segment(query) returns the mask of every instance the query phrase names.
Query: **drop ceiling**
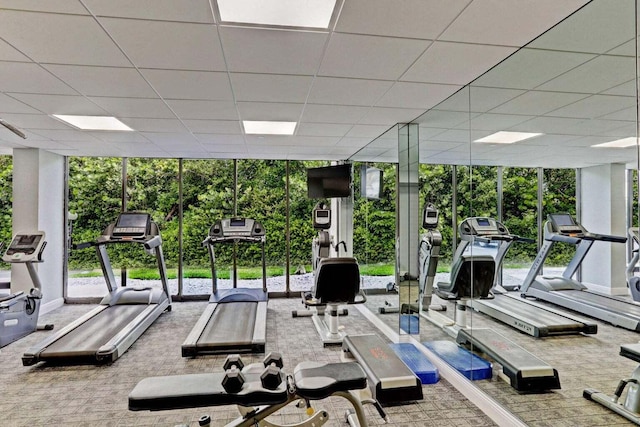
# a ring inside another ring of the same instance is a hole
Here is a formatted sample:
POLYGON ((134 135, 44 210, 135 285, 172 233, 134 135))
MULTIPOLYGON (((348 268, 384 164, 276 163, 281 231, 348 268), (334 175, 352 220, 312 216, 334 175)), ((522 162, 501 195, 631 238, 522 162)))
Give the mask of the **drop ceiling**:
POLYGON ((414 121, 420 124, 421 161, 432 163, 467 163, 557 167, 569 155, 577 167, 599 162, 632 162, 632 149, 592 149, 590 145, 625 136, 635 136, 634 2, 630 0, 365 0, 339 0, 329 30, 244 26, 221 23, 213 0, 109 0, 0 0, 0 118, 25 131, 25 140, 0 127, 0 153, 10 154, 13 148, 34 147, 69 156, 100 156, 218 158, 394 160, 394 139, 377 138, 395 124, 414 121), (135 132, 80 131, 53 118, 51 114, 115 116, 135 132), (298 121, 293 136, 245 135, 242 120, 298 121), (499 130, 542 132, 547 135, 502 148, 468 142, 499 130))

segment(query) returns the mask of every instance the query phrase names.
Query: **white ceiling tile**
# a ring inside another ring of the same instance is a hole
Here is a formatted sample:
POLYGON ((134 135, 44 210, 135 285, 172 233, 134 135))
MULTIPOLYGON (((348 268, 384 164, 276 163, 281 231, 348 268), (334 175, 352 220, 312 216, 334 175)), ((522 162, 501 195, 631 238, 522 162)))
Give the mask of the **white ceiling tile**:
MULTIPOLYGON (((604 115, 599 118, 607 120, 617 120, 635 122, 637 119, 637 108, 635 105, 632 107, 623 109, 610 114, 604 115)), ((632 125, 635 126, 635 123, 632 125)))
POLYGON ((371 140, 376 138, 388 130, 389 127, 384 125, 356 125, 345 135, 349 138, 370 138, 371 140))
POLYGON ((469 99, 467 103, 467 108, 474 112, 487 112, 519 96, 525 92, 524 90, 510 89, 492 88, 473 86, 469 88, 468 92, 469 99))
POLYGON ((119 143, 124 145, 129 144, 143 144, 145 143, 150 144, 148 140, 138 132, 132 132, 128 131, 126 132, 104 131, 84 131, 88 134, 95 138, 105 142, 112 143, 119 143))
POLYGON ((194 134, 198 140, 202 143, 205 148, 210 147, 219 146, 221 151, 228 151, 223 147, 237 147, 244 144, 244 136, 236 134, 217 134, 199 133, 194 134))
POLYGON ((65 129, 38 129, 33 132, 42 136, 58 142, 61 142, 67 145, 72 142, 83 142, 96 144, 103 143, 88 133, 77 130, 73 130, 68 127, 65 129))
POLYGON ((397 80, 429 45, 429 41, 383 37, 357 35, 334 33, 331 37, 326 53, 319 70, 318 75, 323 76, 346 77, 392 80, 397 80))
POLYGON ((613 87, 602 92, 602 94, 615 95, 626 96, 631 97, 635 97, 637 92, 635 79, 634 79, 627 82, 617 86, 613 87))
POLYGON ((349 0, 344 2, 335 30, 339 32, 423 39, 435 39, 470 2, 470 0, 453 0, 445 2, 434 0, 349 0))
POLYGON ((536 115, 542 115, 554 110, 573 103, 588 96, 585 94, 556 92, 534 91, 528 91, 520 96, 493 109, 492 112, 496 113, 536 115))
POLYGON ((60 121, 45 114, 3 114, 2 118, 9 123, 21 129, 28 129, 32 130, 39 129, 69 129, 69 126, 60 121))
MULTIPOLYGON (((63 95, 49 95, 16 93, 18 94, 11 94, 11 96, 46 114, 86 115, 94 115, 101 116, 106 115, 106 111, 83 96, 63 95)), ((0 98, 0 106, 3 104, 0 98)))
POLYGON ((305 147, 322 147, 333 146, 339 141, 340 137, 327 137, 305 136, 271 136, 267 135, 263 136, 253 135, 246 135, 246 140, 247 146, 268 146, 272 145, 300 147, 302 149, 305 147))
POLYGON ((132 68, 101 67, 91 66, 58 65, 44 65, 45 68, 82 94, 88 96, 134 97, 145 98, 157 97, 157 95, 136 69, 132 68))
POLYGON ((469 113, 454 111, 442 111, 433 109, 427 112, 419 117, 415 122, 425 126, 439 128, 448 128, 455 127, 463 123, 467 123, 471 118, 469 113))
POLYGON ((198 141, 192 134, 185 132, 141 132, 142 135, 157 146, 163 149, 170 148, 177 149, 183 146, 187 147, 199 145, 198 141))
POLYGON ((99 0, 83 0, 92 13, 99 16, 146 19, 153 20, 176 21, 206 23, 213 23, 214 21, 210 4, 208 0, 181 0, 179 3, 174 0, 137 0, 134 2, 127 0, 111 0, 107 1, 99 0))
POLYGON ((123 54, 93 18, 88 16, 25 12, 2 10, 0 14, 0 37, 28 56, 35 61, 41 63, 54 63, 92 65, 127 66, 131 65, 123 54))
POLYGON ((194 100, 166 100, 167 103, 180 119, 198 119, 221 120, 238 120, 237 113, 234 107, 234 103, 230 101, 216 101, 194 100))
POLYGON ((518 115, 500 114, 487 113, 474 117, 471 121, 470 127, 474 130, 496 130, 496 131, 509 129, 516 125, 524 122, 532 118, 531 116, 518 115))
POLYGON ((539 90, 547 90, 568 92, 597 93, 607 90, 635 78, 635 58, 614 56, 602 55, 567 72, 557 77, 538 87, 539 90))
POLYGON ((636 98, 605 95, 595 95, 580 100, 574 103, 547 113, 551 116, 582 118, 595 118, 604 115, 610 114, 624 109, 636 105, 636 98))
POLYGON ((304 104, 282 103, 254 102, 238 102, 237 106, 240 116, 240 120, 276 121, 298 121, 303 110, 304 104))
POLYGON ((556 0, 529 0, 516 2, 509 0, 475 0, 450 24, 438 39, 443 40, 509 46, 521 46, 527 43, 556 23, 560 21, 584 4, 588 2, 587 0, 564 0, 560 2, 556 0))
POLYGON ((45 1, 37 0, 2 0, 2 8, 11 9, 30 11, 36 11, 71 14, 89 14, 89 13, 79 0, 49 0, 45 1))
POLYGON ((595 1, 577 12, 560 25, 543 34, 531 43, 531 47, 568 51, 583 52, 604 53, 634 38, 635 6, 633 1, 595 1))
POLYGON ((460 89, 460 86, 439 84, 419 83, 396 82, 384 95, 377 103, 376 106, 386 107, 409 108, 418 108, 424 110, 429 110, 460 89))
POLYGON ((167 106, 161 99, 126 98, 108 97, 89 97, 90 100, 100 106, 113 116, 117 117, 140 118, 175 118, 175 116, 167 106))
POLYGON ((317 136, 340 137, 345 135, 351 130, 352 126, 348 124, 336 124, 314 123, 300 123, 296 130, 296 135, 303 136, 317 136))
POLYGON ((30 60, 24 55, 7 43, 0 39, 0 58, 5 61, 16 61, 25 62, 30 60))
POLYGON ((28 102, 21 102, 21 100, 18 96, 13 97, 8 96, 4 94, 0 93, 0 113, 25 113, 36 114, 41 112, 37 109, 30 107, 28 102))
POLYGON ((194 133, 213 134, 239 134, 242 132, 239 120, 184 120, 184 124, 194 133))
POLYGON ((130 19, 104 18, 99 18, 100 22, 105 26, 109 33, 138 68, 154 68, 209 71, 225 71, 225 65, 218 34, 214 26, 203 24, 169 22, 159 21, 146 21, 130 19))
POLYGON ((329 104, 346 105, 371 106, 392 86, 393 82, 389 81, 340 78, 316 77, 309 95, 308 102, 314 104, 329 104))
POLYGON ((34 93, 57 94, 69 94, 76 95, 77 93, 71 88, 42 68, 38 65, 33 63, 7 62, 0 61, 0 91, 5 92, 19 92, 34 93))
POLYGON ((245 72, 281 74, 315 75, 323 55, 328 33, 271 29, 244 28, 221 26, 219 29, 229 70, 233 72, 245 72))
POLYGON ((436 41, 428 47, 426 51, 408 70, 400 79, 404 81, 437 83, 466 85, 504 59, 515 52, 516 48, 511 47, 445 42, 436 41))
POLYGON ((121 121, 128 126, 133 129, 140 132, 186 132, 187 130, 180 120, 176 119, 164 119, 142 118, 120 118, 121 121))
POLYGON ((358 123, 360 124, 379 125, 392 125, 398 123, 408 123, 410 122, 422 114, 424 110, 414 109, 396 108, 372 107, 367 113, 358 123))
POLYGON ((236 101, 267 102, 300 103, 305 102, 313 80, 312 76, 296 76, 288 75, 232 73, 231 78, 236 101))
POLYGON ((606 52, 607 54, 612 55, 631 56, 635 56, 636 52, 635 47, 636 49, 636 42, 635 38, 617 47, 606 52))
POLYGON ((357 123, 369 110, 369 108, 363 107, 352 107, 342 106, 324 105, 308 104, 304 109, 303 115, 301 119, 302 122, 327 123, 357 123))
MULTIPOLYGON (((546 82, 592 59, 595 55, 578 53, 548 51, 524 48, 520 50, 498 65, 488 73, 474 81, 472 85, 479 86, 526 89, 533 89, 546 82)), ((557 91, 563 91, 559 87, 557 91)))
POLYGON ((162 98, 169 99, 189 99, 212 100, 233 100, 233 96, 229 79, 229 75, 225 72, 188 71, 170 70, 142 69, 140 71, 162 98))

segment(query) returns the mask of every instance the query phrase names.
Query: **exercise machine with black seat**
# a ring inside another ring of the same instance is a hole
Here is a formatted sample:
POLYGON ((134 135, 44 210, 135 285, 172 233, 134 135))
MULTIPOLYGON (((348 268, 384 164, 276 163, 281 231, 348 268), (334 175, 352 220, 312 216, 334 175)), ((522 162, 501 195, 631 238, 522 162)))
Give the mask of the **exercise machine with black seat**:
POLYGON ((19 233, 14 236, 9 246, 1 258, 4 262, 14 264, 25 264, 33 285, 28 294, 21 291, 0 297, 0 347, 3 347, 39 329, 53 330, 53 325, 45 325, 38 327, 38 319, 42 296, 42 288, 35 264, 43 262, 42 255, 46 244, 44 231, 38 231, 29 233, 19 233))
MULTIPOLYGON (((583 397, 596 402, 608 408, 638 425, 640 425, 640 366, 635 368, 630 377, 621 379, 613 395, 609 395, 594 389, 585 389, 583 392, 583 397)), ((636 362, 640 363, 640 343, 622 345, 620 349, 620 355, 636 362)))
POLYGON ((626 243, 627 238, 623 236, 596 234, 588 231, 569 214, 565 213, 548 214, 548 219, 544 226, 544 242, 531 267, 521 289, 522 296, 534 298, 551 303, 556 305, 633 331, 640 332, 640 305, 629 299, 593 292, 583 283, 573 278, 594 242, 618 243, 626 243), (575 253, 561 276, 540 275, 544 263, 552 247, 558 242, 576 246, 575 253))
MULTIPOLYGON (((341 345, 345 334, 339 326, 339 316, 347 315, 348 311, 340 309, 340 305, 359 304, 366 302, 366 296, 360 290, 360 279, 359 266, 356 259, 352 257, 331 257, 330 252, 332 245, 331 238, 327 230, 331 225, 331 211, 322 203, 318 203, 313 209, 313 224, 315 229, 319 230, 318 235, 313 241, 312 250, 314 273, 314 286, 310 292, 302 292, 302 302, 305 307, 313 309, 301 311, 295 309, 292 313, 292 317, 302 317, 311 316, 324 345, 341 345)), ((338 244, 334 249, 338 251, 338 244)))
MULTIPOLYGON (((225 362, 223 372, 157 377, 146 378, 140 381, 129 394, 129 410, 136 411, 147 410, 151 411, 229 405, 237 405, 241 415, 235 420, 227 424, 227 427, 280 426, 272 421, 264 419, 292 403, 303 403, 309 417, 297 423, 285 425, 289 427, 316 427, 325 424, 329 419, 329 414, 325 411, 317 411, 311 406, 311 402, 331 397, 340 397, 346 399, 352 407, 359 426, 364 427, 368 425, 362 404, 353 391, 365 388, 367 383, 366 375, 358 363, 328 363, 306 362, 299 363, 291 373, 286 373, 282 363, 268 355, 262 363, 254 363, 245 366, 238 355, 230 355, 225 362)), ((210 425, 211 417, 203 416, 200 420, 200 425, 205 426, 210 425)), ((378 404, 381 416, 386 416, 378 404)))
POLYGON ((451 282, 438 282, 434 290, 435 295, 444 300, 454 301, 456 307, 453 320, 440 314, 420 312, 421 316, 440 327, 460 344, 475 351, 480 351, 502 366, 502 376, 517 390, 523 392, 537 392, 560 388, 560 382, 557 370, 512 341, 489 328, 472 328, 467 325, 467 308, 478 301, 493 298, 491 291, 494 285, 496 266, 496 259, 483 247, 494 241, 504 239, 500 233, 482 233, 483 230, 493 229, 492 223, 485 218, 469 218, 462 222, 458 229, 461 240, 455 252, 450 274, 451 282))
POLYGON ((103 298, 98 306, 25 352, 22 357, 23 365, 28 366, 43 361, 64 364, 91 363, 108 363, 117 360, 155 321, 163 312, 171 310, 171 299, 168 287, 166 266, 162 249, 162 239, 157 225, 148 213, 138 212, 122 212, 114 222, 110 223, 95 241, 75 245, 76 249, 95 247, 109 293, 103 298), (118 286, 107 251, 108 245, 139 245, 149 254, 154 256, 157 264, 162 287, 152 286, 118 286))
POLYGON ((249 352, 260 353, 265 351, 268 295, 266 280, 265 238, 266 232, 262 224, 254 219, 237 217, 219 220, 210 227, 209 234, 203 243, 207 248, 211 262, 212 276, 212 292, 208 305, 182 345, 182 357, 194 357, 201 354, 249 352), (218 285, 214 244, 237 244, 239 243, 259 244, 261 249, 262 267, 262 288, 254 288, 238 287, 237 262, 234 251, 233 264, 232 288, 221 289, 218 285))

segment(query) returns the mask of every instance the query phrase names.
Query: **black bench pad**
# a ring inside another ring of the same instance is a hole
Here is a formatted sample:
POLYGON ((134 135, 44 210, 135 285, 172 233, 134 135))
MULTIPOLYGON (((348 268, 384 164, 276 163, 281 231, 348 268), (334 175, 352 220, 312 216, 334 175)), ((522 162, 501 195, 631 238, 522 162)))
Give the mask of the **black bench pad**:
POLYGON ((294 372, 294 377, 297 390, 297 394, 301 397, 316 400, 326 398, 337 392, 345 392, 351 390, 364 389, 367 385, 366 375, 360 365, 354 362, 325 364, 313 362, 302 362, 295 367, 294 372))

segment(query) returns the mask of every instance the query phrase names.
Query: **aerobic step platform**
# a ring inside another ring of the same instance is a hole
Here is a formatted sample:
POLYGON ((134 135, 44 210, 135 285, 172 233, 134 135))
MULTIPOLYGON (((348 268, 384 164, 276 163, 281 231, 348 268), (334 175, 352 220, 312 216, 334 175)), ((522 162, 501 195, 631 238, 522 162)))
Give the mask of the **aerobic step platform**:
POLYGON ((422 384, 433 384, 439 381, 439 374, 437 369, 422 352, 410 343, 391 343, 389 345, 400 359, 413 371, 420 380, 422 384))
POLYGON ((407 334, 419 334, 419 318, 417 315, 407 314, 401 314, 399 324, 401 330, 407 334))
POLYGON ((450 341, 437 341, 423 342, 422 344, 442 359, 467 378, 471 380, 480 380, 492 378, 492 365, 487 361, 454 343, 450 341))

